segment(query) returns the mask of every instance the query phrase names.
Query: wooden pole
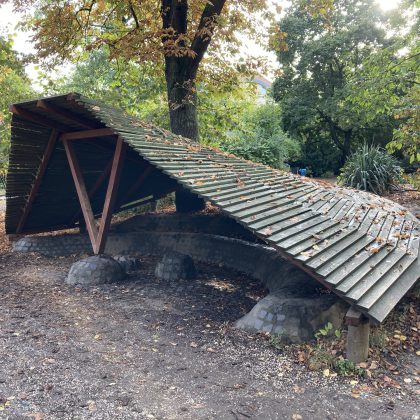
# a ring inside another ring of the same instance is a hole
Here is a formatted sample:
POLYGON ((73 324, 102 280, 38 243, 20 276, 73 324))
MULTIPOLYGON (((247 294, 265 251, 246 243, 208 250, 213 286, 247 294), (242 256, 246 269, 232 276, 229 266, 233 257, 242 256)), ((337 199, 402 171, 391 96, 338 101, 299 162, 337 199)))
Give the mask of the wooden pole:
POLYGON ((94 252, 100 254, 104 252, 110 224, 116 201, 120 177, 124 159, 125 152, 126 150, 123 138, 119 136, 117 141, 110 177, 103 210, 99 232, 95 246, 94 252))
POLYGON ((56 106, 44 100, 37 100, 37 107, 51 114, 54 116, 58 116, 66 120, 71 123, 75 123, 87 129, 92 129, 97 128, 97 124, 90 120, 84 118, 69 111, 56 106))
POLYGON ((57 130, 53 129, 51 133, 50 137, 45 150, 33 184, 29 195, 24 208, 20 219, 16 229, 16 234, 21 233, 24 227, 40 186, 46 170, 57 141, 59 134, 57 130))
POLYGON ((98 231, 88 195, 79 164, 78 163, 72 143, 67 140, 63 140, 63 142, 65 149, 70 168, 74 182, 79 200, 89 236, 93 248, 94 254, 96 249, 96 242, 98 234, 98 231))
POLYGON ((353 308, 350 308, 347 313, 345 318, 348 328, 346 353, 347 359, 356 364, 364 361, 368 358, 370 325, 369 320, 363 316, 360 312, 353 308))
POLYGON ((61 134, 60 139, 61 141, 70 140, 77 140, 91 138, 103 137, 112 136, 116 136, 116 134, 112 129, 108 128, 102 128, 98 129, 95 129, 79 131, 69 132, 61 134))

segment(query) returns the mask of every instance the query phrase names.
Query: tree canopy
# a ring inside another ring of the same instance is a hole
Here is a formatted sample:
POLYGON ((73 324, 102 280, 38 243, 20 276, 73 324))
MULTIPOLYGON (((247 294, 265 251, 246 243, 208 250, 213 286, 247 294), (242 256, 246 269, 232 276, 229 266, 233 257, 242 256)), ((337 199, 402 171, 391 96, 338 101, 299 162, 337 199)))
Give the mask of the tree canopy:
POLYGON ((78 0, 62 1, 28 0, 24 1, 14 0, 16 7, 27 12, 26 26, 35 32, 34 41, 40 58, 51 64, 67 59, 74 60, 93 50, 108 47, 110 59, 121 59, 158 66, 154 69, 165 75, 171 126, 173 132, 195 139, 199 138, 196 110, 196 78, 208 75, 217 80, 226 80, 239 70, 246 74, 253 70, 260 62, 238 57, 238 48, 244 41, 243 34, 262 43, 264 39, 264 22, 273 18, 269 10, 268 0, 255 1, 249 0, 236 1, 230 0, 145 0, 140 2, 108 0, 78 0), (203 60, 210 65, 201 66, 203 60), (212 48, 207 50, 211 42, 212 48))
POLYGON ((30 86, 30 82, 25 73, 24 68, 24 63, 16 51, 13 50, 13 42, 12 38, 5 38, 0 36, 0 127, 0 170, 7 166, 10 141, 10 129, 11 115, 8 110, 10 103, 25 99, 32 93, 30 86))
POLYGON ((273 90, 275 99, 282 105, 284 127, 287 131, 304 139, 308 142, 317 141, 321 138, 332 143, 338 150, 340 155, 339 160, 342 165, 351 150, 352 144, 357 138, 371 139, 379 133, 382 139, 390 139, 393 126, 392 119, 385 115, 377 115, 377 118, 367 118, 349 98, 352 89, 351 78, 369 56, 393 42, 386 32, 388 20, 373 0, 340 0, 334 2, 334 6, 326 16, 309 13, 303 1, 293 3, 279 23, 280 30, 277 40, 278 59, 281 65, 282 75, 276 80, 273 90))

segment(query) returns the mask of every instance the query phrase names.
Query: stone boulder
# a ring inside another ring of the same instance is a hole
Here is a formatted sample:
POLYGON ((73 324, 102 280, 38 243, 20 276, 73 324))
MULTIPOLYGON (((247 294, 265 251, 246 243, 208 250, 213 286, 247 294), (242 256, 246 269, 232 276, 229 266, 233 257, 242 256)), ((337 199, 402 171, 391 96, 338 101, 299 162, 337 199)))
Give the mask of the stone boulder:
POLYGON ((330 321, 334 329, 339 329, 343 323, 343 319, 349 306, 332 294, 319 293, 315 294, 305 294, 298 296, 280 290, 269 294, 258 302, 249 313, 236 321, 236 327, 244 329, 248 331, 255 332, 260 331, 279 336, 284 343, 296 343, 305 342, 314 338, 316 332, 330 321))
POLYGON ((125 278, 126 274, 121 264, 111 257, 103 255, 99 256, 92 256, 78 261, 73 264, 65 281, 67 284, 74 285, 86 285, 84 286, 104 284, 121 281, 125 278))
POLYGON ((156 277, 162 280, 169 281, 176 281, 182 279, 186 280, 188 279, 192 279, 196 277, 196 271, 193 259, 188 255, 181 254, 172 252, 164 255, 162 259, 157 265, 155 271, 156 277))
POLYGON ((113 259, 117 261, 122 267, 126 273, 138 270, 140 268, 141 264, 140 260, 137 258, 129 256, 123 255, 116 255, 118 256, 113 256, 113 259))

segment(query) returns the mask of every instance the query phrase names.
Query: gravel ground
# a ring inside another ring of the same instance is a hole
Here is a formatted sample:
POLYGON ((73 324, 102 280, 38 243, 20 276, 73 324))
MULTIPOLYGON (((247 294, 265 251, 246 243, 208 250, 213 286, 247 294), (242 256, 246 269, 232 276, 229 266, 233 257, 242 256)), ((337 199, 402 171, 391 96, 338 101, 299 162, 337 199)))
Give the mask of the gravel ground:
POLYGON ((309 371, 306 367, 296 364, 287 352, 276 350, 262 335, 251 335, 231 328, 231 323, 249 310, 265 292, 257 283, 238 274, 218 267, 200 264, 197 280, 170 284, 158 281, 153 275, 156 259, 142 258, 142 268, 123 283, 83 289, 67 286, 63 281, 70 266, 78 257, 52 259, 33 255, 17 255, 5 249, 0 256, 0 419, 11 419, 284 419, 418 419, 417 404, 419 399, 410 388, 385 390, 381 393, 362 392, 357 399, 352 396, 350 379, 340 377, 323 377, 322 373, 309 371))

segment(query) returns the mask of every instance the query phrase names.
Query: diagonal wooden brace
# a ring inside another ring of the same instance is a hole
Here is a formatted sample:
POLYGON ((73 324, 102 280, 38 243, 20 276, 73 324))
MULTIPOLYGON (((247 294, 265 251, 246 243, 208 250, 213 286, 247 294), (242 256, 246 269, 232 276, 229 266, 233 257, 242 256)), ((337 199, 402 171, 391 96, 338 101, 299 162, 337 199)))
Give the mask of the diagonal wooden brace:
POLYGON ((50 161, 51 156, 54 150, 59 134, 57 130, 53 129, 48 142, 33 184, 29 195, 24 208, 20 219, 16 229, 16 233, 18 234, 22 232, 25 226, 28 216, 36 197, 48 165, 50 161))
POLYGON ((89 236, 94 251, 95 253, 95 247, 98 231, 88 195, 82 174, 74 149, 73 144, 67 140, 63 140, 64 145, 67 157, 77 193, 84 218, 89 236))
POLYGON ((125 156, 126 149, 124 141, 120 135, 117 140, 111 172, 103 210, 97 241, 94 250, 95 254, 100 253, 98 254, 104 253, 106 241, 113 212, 115 207, 118 190, 119 182, 125 156))
POLYGON ((87 229, 94 253, 99 254, 104 252, 111 219, 115 205, 120 177, 126 150, 124 140, 120 137, 118 137, 114 154, 110 176, 99 228, 97 227, 90 201, 83 178, 82 173, 75 154, 73 144, 68 139, 63 139, 63 142, 78 196, 87 229))

